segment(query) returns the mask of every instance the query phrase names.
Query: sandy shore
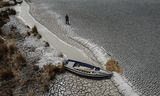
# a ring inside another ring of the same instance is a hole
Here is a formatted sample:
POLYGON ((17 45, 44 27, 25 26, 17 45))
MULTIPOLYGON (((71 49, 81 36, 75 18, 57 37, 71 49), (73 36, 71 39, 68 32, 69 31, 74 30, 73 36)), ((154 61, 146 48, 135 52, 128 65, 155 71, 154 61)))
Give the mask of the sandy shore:
POLYGON ((67 58, 78 60, 89 63, 91 63, 91 61, 89 61, 88 57, 83 51, 76 48, 66 43, 60 39, 45 27, 34 19, 29 13, 29 8, 30 10, 28 3, 27 5, 25 1, 21 6, 23 7, 17 6, 16 5, 16 10, 20 11, 19 12, 18 17, 19 18, 25 22, 25 23, 31 27, 35 26, 33 25, 37 26, 37 28, 39 32, 43 37, 43 39, 47 41, 47 43, 48 41, 50 45, 55 47, 58 50, 65 54, 67 54, 67 58), (24 11, 21 11, 22 10, 24 11))
MULTIPOLYGON (((36 25, 40 34, 42 35, 43 39, 47 41, 51 46, 51 47, 53 46, 60 51, 65 54, 66 54, 68 58, 77 60, 89 63, 93 63, 94 62, 90 59, 89 58, 83 51, 76 48, 66 43, 60 39, 45 27, 34 19, 29 13, 29 9, 30 9, 29 5, 25 2, 20 6, 16 6, 16 10, 19 11, 18 18, 19 18, 25 22, 25 23, 31 27, 34 27, 32 26, 36 25), (22 10, 24 11, 21 11, 22 10)), ((117 83, 116 86, 120 89, 121 93, 122 93, 127 96, 137 96, 137 94, 133 91, 131 87, 127 87, 129 86, 123 81, 123 79, 118 80, 120 79, 118 78, 122 78, 119 75, 115 73, 115 75, 113 79, 111 80, 107 80, 107 82, 112 82, 112 81, 117 83), (117 82, 118 81, 120 82, 117 82)), ((115 89, 112 89, 113 92, 111 93, 116 93, 119 91, 115 91, 115 89)), ((113 83, 111 83, 110 86, 115 86, 115 84, 113 83)), ((112 96, 116 96, 118 95, 114 95, 112 96)))

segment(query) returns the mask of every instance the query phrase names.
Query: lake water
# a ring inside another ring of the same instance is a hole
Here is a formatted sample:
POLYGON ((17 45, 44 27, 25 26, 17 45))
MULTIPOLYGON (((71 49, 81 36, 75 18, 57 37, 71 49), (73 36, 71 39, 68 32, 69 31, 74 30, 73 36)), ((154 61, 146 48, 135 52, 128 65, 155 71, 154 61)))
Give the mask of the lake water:
POLYGON ((48 10, 58 13, 61 16, 65 16, 65 14, 68 14, 70 18, 71 26, 75 29, 75 33, 86 39, 89 39, 94 42, 103 47, 107 51, 111 53, 115 58, 119 60, 120 64, 124 69, 124 75, 133 85, 137 89, 145 96, 151 95, 152 96, 156 96, 160 95, 160 55, 160 1, 156 0, 98 0, 33 0, 33 3, 38 4, 45 4, 48 10))

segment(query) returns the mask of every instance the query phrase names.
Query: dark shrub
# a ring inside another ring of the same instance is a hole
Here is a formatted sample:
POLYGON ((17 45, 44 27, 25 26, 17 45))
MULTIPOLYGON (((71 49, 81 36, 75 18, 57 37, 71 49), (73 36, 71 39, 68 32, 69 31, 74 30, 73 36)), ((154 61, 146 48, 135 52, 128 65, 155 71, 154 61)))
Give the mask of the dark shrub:
POLYGON ((32 29, 32 33, 38 33, 37 27, 35 25, 32 29))
POLYGON ((45 43, 45 47, 49 47, 50 46, 48 42, 44 41, 45 43))
POLYGON ((2 27, 5 23, 6 25, 6 22, 2 20, 0 20, 0 27, 2 27))
POLYGON ((1 80, 11 80, 14 76, 12 71, 10 70, 12 69, 7 68, 9 69, 5 68, 0 68, 0 76, 1 80))
POLYGON ((8 9, 7 10, 8 15, 16 15, 16 11, 13 9, 10 8, 8 9))

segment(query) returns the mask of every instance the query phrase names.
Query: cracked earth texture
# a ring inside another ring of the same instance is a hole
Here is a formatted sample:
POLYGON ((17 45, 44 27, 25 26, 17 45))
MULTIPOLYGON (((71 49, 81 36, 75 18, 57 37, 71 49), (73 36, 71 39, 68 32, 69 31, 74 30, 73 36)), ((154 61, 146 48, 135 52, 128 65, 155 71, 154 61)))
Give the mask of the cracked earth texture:
POLYGON ((110 79, 98 80, 91 79, 85 78, 80 77, 74 74, 68 73, 70 72, 66 72, 60 75, 57 75, 55 79, 53 81, 50 87, 49 93, 45 95, 48 96, 48 95, 51 96, 122 96, 122 94, 120 94, 118 90, 114 84, 110 79))

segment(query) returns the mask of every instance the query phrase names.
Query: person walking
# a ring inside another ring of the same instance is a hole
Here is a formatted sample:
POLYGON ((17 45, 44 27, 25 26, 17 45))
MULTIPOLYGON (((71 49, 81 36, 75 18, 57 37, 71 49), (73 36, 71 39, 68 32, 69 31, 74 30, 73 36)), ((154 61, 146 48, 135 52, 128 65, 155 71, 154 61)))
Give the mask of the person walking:
POLYGON ((65 23, 68 25, 70 25, 69 21, 69 17, 67 13, 66 15, 65 18, 65 23))

